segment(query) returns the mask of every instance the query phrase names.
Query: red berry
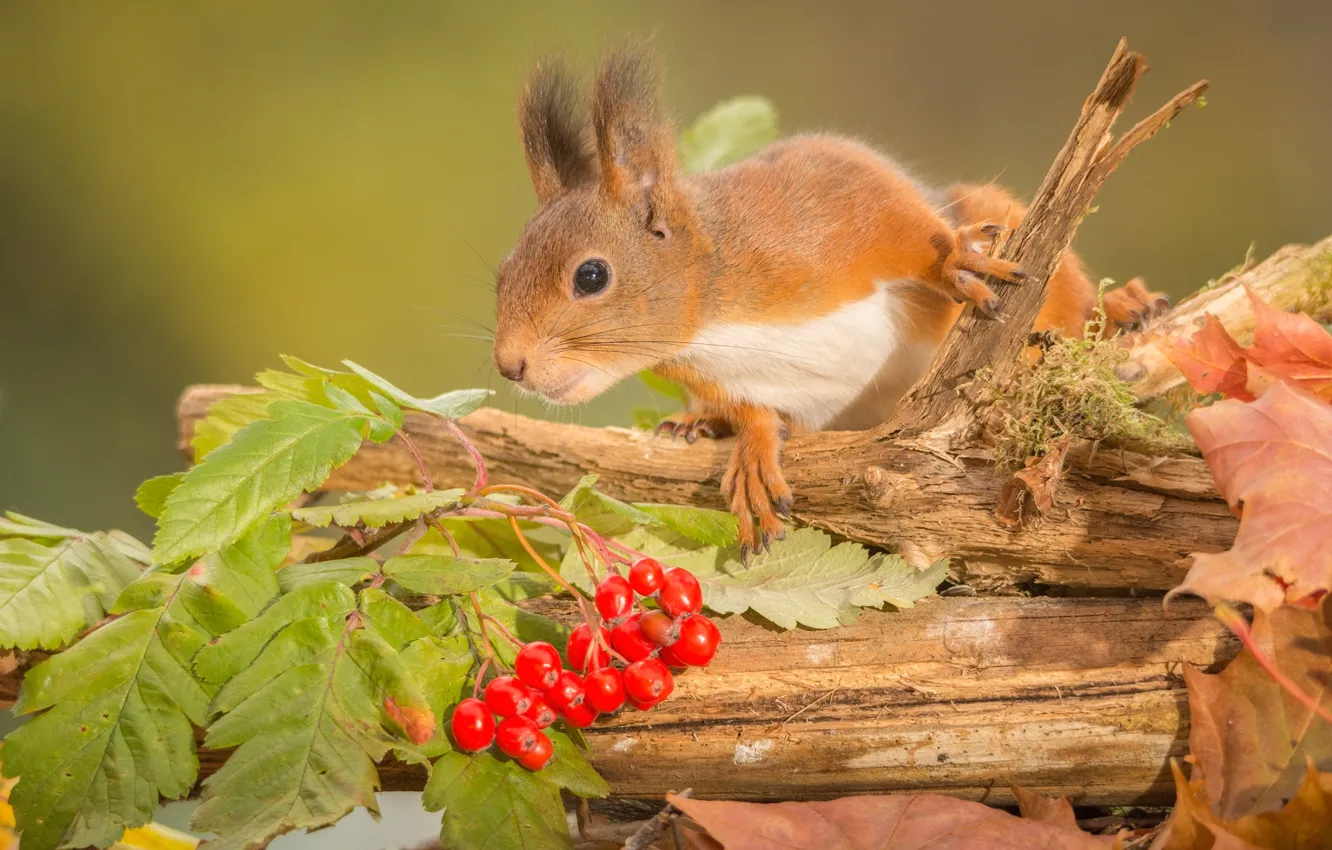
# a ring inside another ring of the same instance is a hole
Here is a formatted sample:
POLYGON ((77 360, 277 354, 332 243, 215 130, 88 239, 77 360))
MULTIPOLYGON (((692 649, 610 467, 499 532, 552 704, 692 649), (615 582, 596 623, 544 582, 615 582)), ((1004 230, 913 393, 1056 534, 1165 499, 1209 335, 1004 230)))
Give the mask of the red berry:
POLYGON ((607 667, 593 672, 587 676, 584 682, 585 696, 585 703, 601 713, 613 713, 623 705, 626 697, 621 673, 618 669, 607 667))
POLYGON ((523 715, 531 706, 532 695, 528 688, 513 676, 500 676, 490 682, 485 689, 485 703, 497 716, 508 717, 523 715))
POLYGON ((706 666, 713 658, 721 641, 721 636, 715 624, 706 616, 695 615, 677 622, 678 640, 669 647, 672 657, 690 666, 706 666))
POLYGON ((673 668, 684 668, 689 666, 686 662, 677 656, 674 650, 674 646, 667 646, 660 649, 658 656, 664 663, 673 668))
POLYGON ((460 749, 471 752, 482 750, 489 746, 494 739, 496 729, 494 715, 481 699, 467 698, 458 703, 454 710, 451 720, 451 728, 454 740, 460 749))
POLYGON ((543 690, 553 685, 562 667, 562 663, 558 650, 551 644, 544 642, 534 642, 526 645, 517 653, 514 663, 515 672, 519 680, 528 687, 535 690, 543 690))
POLYGON ((630 662, 638 661, 648 657, 657 649, 657 645, 644 635, 640 628, 640 622, 641 614, 635 613, 616 626, 611 633, 611 647, 630 662))
POLYGON ((658 646, 668 646, 675 642, 679 635, 675 622, 670 616, 662 611, 650 611, 641 615, 639 622, 639 629, 646 638, 658 646))
POLYGON ((629 583, 624 577, 617 575, 610 575, 600 583, 595 592, 595 603, 598 611, 605 620, 612 621, 617 620, 629 613, 632 607, 634 598, 634 592, 629 583))
MULTIPOLYGON (((599 646, 595 653, 592 652, 592 633, 587 624, 583 623, 576 627, 569 635, 566 646, 566 654, 569 665, 573 670, 583 671, 589 668, 596 669, 610 663, 610 654, 599 646)), ((611 640, 611 631, 599 626, 602 637, 609 646, 611 640)))
POLYGON ((689 572, 681 568, 671 568, 664 573, 662 584, 657 596, 658 603, 664 611, 674 617, 700 612, 702 608, 702 593, 698 580, 689 572))
POLYGON ((648 702, 642 702, 629 698, 626 703, 638 711, 649 711, 661 702, 659 700, 648 702))
POLYGON ((512 757, 517 757, 530 752, 537 747, 538 736, 544 737, 533 721, 525 717, 506 717, 500 721, 496 729, 495 739, 500 751, 512 757))
POLYGON ((570 705, 561 710, 561 714, 566 723, 573 728, 586 728, 594 722, 598 714, 597 710, 583 700, 570 705))
POLYGON ((663 578, 663 569, 660 563, 654 559, 647 557, 636 560, 631 566, 629 573, 629 582, 634 591, 643 596, 651 596, 656 593, 661 586, 663 578))
POLYGON ((523 716, 532 720, 541 729, 547 728, 555 722, 559 717, 557 710, 540 694, 533 694, 531 707, 523 716))
POLYGON ((545 697, 548 703, 557 710, 562 710, 569 705, 581 700, 584 694, 583 679, 573 672, 565 670, 559 676, 555 684, 545 692, 545 697))
POLYGON ((657 659, 649 658, 631 663, 623 672, 623 681, 627 697, 641 703, 654 703, 665 699, 673 691, 673 677, 666 664, 657 659))
POLYGON ((532 750, 517 757, 518 764, 529 770, 536 771, 541 770, 551 759, 553 755, 553 745, 549 738, 538 731, 535 745, 532 750))

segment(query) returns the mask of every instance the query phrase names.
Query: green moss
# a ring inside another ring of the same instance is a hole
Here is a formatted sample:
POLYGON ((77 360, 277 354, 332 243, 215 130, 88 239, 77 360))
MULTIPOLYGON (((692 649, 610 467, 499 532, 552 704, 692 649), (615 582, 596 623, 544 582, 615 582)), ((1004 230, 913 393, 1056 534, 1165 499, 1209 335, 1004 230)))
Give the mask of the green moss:
POLYGON ((1105 316, 1102 310, 1088 325, 1083 340, 1053 337, 1037 365, 1023 368, 1016 377, 1001 386, 982 373, 983 399, 993 405, 997 422, 995 446, 996 462, 1001 471, 1019 468, 1028 457, 1044 455, 1054 442, 1067 435, 1153 454, 1196 452, 1196 446, 1183 430, 1137 407, 1130 385, 1116 375, 1116 369, 1129 355, 1112 340, 1099 339, 1105 316))
POLYGON ((1310 274, 1306 296, 1298 308, 1323 324, 1332 323, 1332 251, 1328 251, 1309 261, 1308 267, 1310 274))

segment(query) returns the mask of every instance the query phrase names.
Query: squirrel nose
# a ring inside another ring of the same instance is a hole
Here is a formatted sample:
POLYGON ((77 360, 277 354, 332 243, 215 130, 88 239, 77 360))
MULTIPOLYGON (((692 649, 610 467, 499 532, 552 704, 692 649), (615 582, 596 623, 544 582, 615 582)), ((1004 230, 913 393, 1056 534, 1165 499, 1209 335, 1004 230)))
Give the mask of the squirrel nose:
POLYGON ((524 376, 527 364, 526 358, 520 356, 515 360, 497 361, 497 368, 501 375, 510 380, 516 382, 521 381, 524 376))

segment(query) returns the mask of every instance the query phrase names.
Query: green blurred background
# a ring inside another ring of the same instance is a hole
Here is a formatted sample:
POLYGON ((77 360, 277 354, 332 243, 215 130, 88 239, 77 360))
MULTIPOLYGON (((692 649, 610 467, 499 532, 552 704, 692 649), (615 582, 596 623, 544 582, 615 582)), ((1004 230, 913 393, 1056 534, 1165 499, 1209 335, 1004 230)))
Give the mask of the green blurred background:
MULTIPOLYGON (((417 393, 468 385, 500 386, 477 326, 492 323, 491 272, 534 207, 512 119, 514 91, 534 54, 556 48, 585 64, 620 34, 654 34, 668 69, 669 102, 682 122, 732 94, 756 93, 775 101, 785 129, 831 129, 867 138, 932 180, 998 179, 1029 196, 1121 34, 1153 64, 1131 112, 1135 119, 1199 76, 1213 79, 1209 109, 1187 112, 1169 131, 1133 154, 1102 194, 1078 241, 1096 274, 1123 279, 1135 274, 1179 295, 1239 262, 1252 240, 1260 253, 1332 232, 1332 3, 1320 2, 895 2, 452 3, 436 2, 3 2, 0 13, 0 505, 75 526, 151 532, 129 498, 141 478, 179 468, 172 405, 191 382, 242 382, 286 351, 326 365, 351 357, 417 393)), ((622 422, 649 394, 629 385, 587 406, 547 414, 588 424, 622 422)), ((542 414, 502 391, 496 405, 542 414)))

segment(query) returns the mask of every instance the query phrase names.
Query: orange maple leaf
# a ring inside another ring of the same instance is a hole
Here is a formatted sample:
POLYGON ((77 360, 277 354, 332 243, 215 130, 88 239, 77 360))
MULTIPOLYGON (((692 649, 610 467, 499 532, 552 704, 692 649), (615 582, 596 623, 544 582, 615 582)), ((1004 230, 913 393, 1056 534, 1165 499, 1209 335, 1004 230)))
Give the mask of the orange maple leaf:
POLYGON ((1185 421, 1209 466, 1218 489, 1242 520, 1231 550, 1221 553, 1195 553, 1193 564, 1181 585, 1170 593, 1192 592, 1214 603, 1225 600, 1246 601, 1267 612, 1284 603, 1313 606, 1332 585, 1332 405, 1278 382, 1251 404, 1229 399, 1191 412, 1185 421))
POLYGON ((384 703, 385 712, 391 720, 403 729, 412 742, 419 745, 427 742, 434 736, 436 721, 434 714, 429 708, 418 708, 410 706, 400 706, 392 697, 386 697, 384 703))
POLYGON ((1216 316, 1208 314, 1203 327, 1188 341, 1176 340, 1167 354, 1196 391, 1204 393, 1220 393, 1228 398, 1251 400, 1254 396, 1247 391, 1247 362, 1244 349, 1231 336, 1216 316))

